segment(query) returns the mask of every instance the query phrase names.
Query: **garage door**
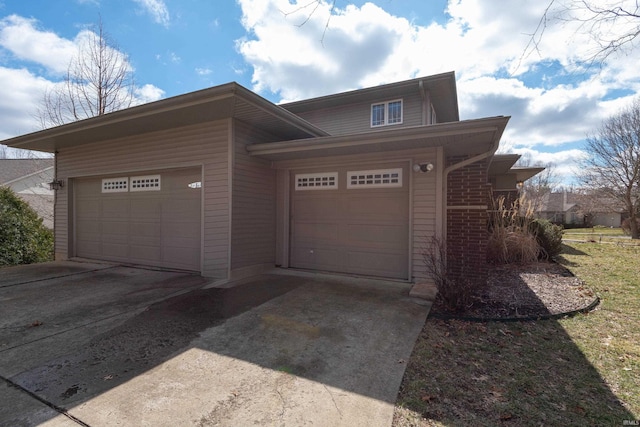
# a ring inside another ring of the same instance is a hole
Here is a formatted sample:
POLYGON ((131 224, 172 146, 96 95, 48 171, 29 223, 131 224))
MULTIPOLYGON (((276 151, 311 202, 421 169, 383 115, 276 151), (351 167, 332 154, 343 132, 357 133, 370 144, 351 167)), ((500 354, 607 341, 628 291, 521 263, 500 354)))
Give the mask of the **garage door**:
POLYGON ((200 271, 201 225, 201 171, 197 168, 157 172, 126 174, 115 176, 74 180, 75 204, 75 251, 77 256, 87 258, 153 266, 200 271))
POLYGON ((404 279, 408 279, 408 246, 409 190, 407 168, 402 164, 386 165, 382 168, 332 168, 292 174, 291 238, 290 266, 300 268, 404 279))

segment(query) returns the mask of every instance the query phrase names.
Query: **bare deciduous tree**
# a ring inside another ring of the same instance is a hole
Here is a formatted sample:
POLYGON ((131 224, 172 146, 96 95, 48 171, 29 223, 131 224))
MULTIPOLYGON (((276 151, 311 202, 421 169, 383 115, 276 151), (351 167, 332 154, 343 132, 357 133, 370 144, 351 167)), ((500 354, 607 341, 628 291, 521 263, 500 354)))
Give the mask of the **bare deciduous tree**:
MULTIPOLYGON (((636 219, 638 211, 638 204, 640 200, 640 98, 636 98, 630 106, 605 120, 595 134, 588 137, 586 145, 587 158, 583 161, 580 179, 586 187, 597 189, 608 196, 618 200, 624 205, 629 218, 636 219)), ((631 236, 634 240, 639 238, 639 233, 637 221, 631 220, 631 236)))
POLYGON ((63 80, 44 94, 41 107, 37 112, 37 116, 43 128, 51 127, 78 120, 101 115, 131 106, 134 99, 134 85, 133 72, 126 55, 121 52, 105 32, 101 19, 93 30, 84 32, 75 57, 71 60, 63 80))

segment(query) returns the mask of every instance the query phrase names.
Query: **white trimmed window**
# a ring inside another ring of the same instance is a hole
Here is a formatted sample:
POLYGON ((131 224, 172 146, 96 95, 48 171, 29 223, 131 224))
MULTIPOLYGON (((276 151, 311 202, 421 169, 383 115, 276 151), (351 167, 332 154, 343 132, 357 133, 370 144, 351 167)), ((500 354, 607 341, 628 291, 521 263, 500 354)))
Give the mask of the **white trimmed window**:
POLYGON ((108 193, 127 192, 129 191, 128 186, 128 177, 119 177, 117 178, 110 178, 102 179, 102 183, 101 190, 102 193, 108 193))
POLYGON ((396 124, 401 124, 403 121, 403 104, 402 100, 395 100, 382 103, 372 104, 371 109, 371 127, 375 127, 396 124))
POLYGON ((338 188, 338 172, 327 172, 325 173, 301 174, 295 174, 295 191, 308 190, 329 190, 338 188))
POLYGON ((365 170, 366 171, 351 171, 347 172, 347 189, 373 188, 379 188, 402 187, 402 168, 397 168, 395 169, 365 170))
POLYGON ((160 175, 149 175, 145 176, 138 176, 130 178, 130 192, 153 191, 157 191, 161 190, 161 180, 160 175))

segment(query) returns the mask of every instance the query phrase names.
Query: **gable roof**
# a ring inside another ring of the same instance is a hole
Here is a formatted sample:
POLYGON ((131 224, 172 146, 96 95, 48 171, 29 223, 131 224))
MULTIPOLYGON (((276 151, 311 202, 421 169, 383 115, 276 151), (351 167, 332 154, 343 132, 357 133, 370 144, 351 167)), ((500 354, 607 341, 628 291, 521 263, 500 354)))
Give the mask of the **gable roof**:
POLYGON ((40 158, 36 159, 0 159, 0 185, 7 186, 17 181, 46 171, 53 168, 54 163, 54 159, 50 158, 40 158))
POLYGON ((327 135, 327 133, 285 109, 274 104, 236 83, 226 84, 98 116, 6 140, 2 143, 15 148, 23 148, 48 152, 54 152, 61 148, 157 131, 221 119, 233 117, 260 128, 282 140, 307 138, 327 135))
POLYGON ((445 73, 367 88, 354 90, 290 103, 279 104, 286 109, 297 114, 312 110, 334 107, 340 105, 363 102, 370 102, 374 95, 376 99, 385 98, 399 98, 419 92, 424 96, 429 96, 436 112, 438 123, 459 121, 459 116, 456 85, 454 72, 445 73))

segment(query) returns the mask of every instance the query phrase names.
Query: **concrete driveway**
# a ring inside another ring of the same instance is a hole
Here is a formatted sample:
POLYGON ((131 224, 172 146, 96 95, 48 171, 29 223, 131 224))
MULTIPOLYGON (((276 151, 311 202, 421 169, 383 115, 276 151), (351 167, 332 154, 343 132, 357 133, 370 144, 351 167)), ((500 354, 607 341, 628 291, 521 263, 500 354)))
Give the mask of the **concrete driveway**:
POLYGON ((409 285, 393 282, 303 274, 268 274, 221 288, 213 287, 201 276, 98 264, 60 262, 0 270, 0 425, 23 426, 145 426, 335 425, 390 426, 395 398, 411 351, 430 307, 408 297, 409 285))

